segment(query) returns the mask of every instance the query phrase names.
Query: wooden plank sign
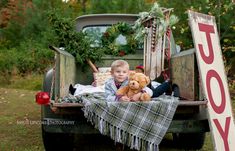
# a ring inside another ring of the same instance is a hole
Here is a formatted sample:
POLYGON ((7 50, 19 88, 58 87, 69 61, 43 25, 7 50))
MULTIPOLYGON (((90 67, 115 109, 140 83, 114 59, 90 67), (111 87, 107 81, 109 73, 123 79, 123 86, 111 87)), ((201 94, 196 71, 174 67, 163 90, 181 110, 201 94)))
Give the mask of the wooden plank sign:
POLYGON ((231 101, 226 77, 222 57, 221 49, 219 41, 219 37, 215 20, 215 17, 190 11, 188 11, 189 21, 191 28, 192 33, 196 52, 198 66, 205 97, 208 101, 208 115, 212 137, 214 145, 214 149, 218 151, 230 151, 235 150, 235 127, 234 122, 231 105, 231 101))

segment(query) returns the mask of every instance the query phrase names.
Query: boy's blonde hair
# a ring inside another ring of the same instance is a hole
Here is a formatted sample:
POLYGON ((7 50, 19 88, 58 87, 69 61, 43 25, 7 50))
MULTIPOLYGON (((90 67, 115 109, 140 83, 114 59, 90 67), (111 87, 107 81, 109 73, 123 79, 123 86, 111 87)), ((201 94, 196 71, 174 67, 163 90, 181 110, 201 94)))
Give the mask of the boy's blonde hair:
POLYGON ((112 72, 115 68, 120 67, 127 66, 127 67, 129 71, 129 65, 127 61, 123 60, 115 60, 111 65, 111 70, 112 72))

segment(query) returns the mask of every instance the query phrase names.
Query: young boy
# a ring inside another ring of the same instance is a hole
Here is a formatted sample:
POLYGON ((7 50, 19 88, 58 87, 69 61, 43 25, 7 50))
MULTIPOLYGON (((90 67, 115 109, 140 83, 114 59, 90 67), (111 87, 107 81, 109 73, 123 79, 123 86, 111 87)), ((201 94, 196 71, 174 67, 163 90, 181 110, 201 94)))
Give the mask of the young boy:
MULTIPOLYGON (((129 101, 133 100, 134 101, 139 101, 136 99, 140 97, 138 95, 134 96, 131 98, 126 97, 128 96, 116 96, 116 91, 120 88, 124 86, 128 85, 129 68, 129 64, 126 61, 122 60, 115 60, 111 65, 111 72, 112 78, 108 79, 105 83, 105 97, 107 101, 129 101)), ((146 88, 143 89, 151 96, 152 96, 152 90, 146 87, 146 88)))

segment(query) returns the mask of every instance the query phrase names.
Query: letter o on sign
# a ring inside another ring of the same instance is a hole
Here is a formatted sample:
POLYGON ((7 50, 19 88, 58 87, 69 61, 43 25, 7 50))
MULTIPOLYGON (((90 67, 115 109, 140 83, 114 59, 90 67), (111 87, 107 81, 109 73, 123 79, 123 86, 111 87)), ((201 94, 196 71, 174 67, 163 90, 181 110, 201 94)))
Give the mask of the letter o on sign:
POLYGON ((215 112, 219 114, 223 113, 223 112, 225 108, 226 103, 225 92, 223 84, 221 79, 218 73, 214 70, 210 70, 207 72, 206 79, 206 84, 208 96, 209 102, 210 100, 211 105, 215 112), (215 103, 211 92, 211 83, 210 81, 213 76, 218 82, 221 94, 221 103, 218 107, 215 103))

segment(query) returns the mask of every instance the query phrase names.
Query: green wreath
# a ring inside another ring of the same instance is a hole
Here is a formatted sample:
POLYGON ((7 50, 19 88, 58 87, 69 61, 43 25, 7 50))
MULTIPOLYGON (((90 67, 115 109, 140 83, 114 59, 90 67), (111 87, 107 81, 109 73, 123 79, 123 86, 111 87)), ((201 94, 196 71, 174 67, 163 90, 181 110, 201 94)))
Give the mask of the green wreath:
POLYGON ((133 54, 135 53, 138 46, 138 43, 136 39, 135 41, 134 31, 131 25, 124 22, 120 22, 120 23, 115 24, 108 28, 107 29, 103 34, 101 38, 102 44, 105 54, 119 56, 121 56, 129 54, 133 54), (116 40, 120 35, 124 36, 126 39, 126 44, 118 44, 117 45, 116 40))

